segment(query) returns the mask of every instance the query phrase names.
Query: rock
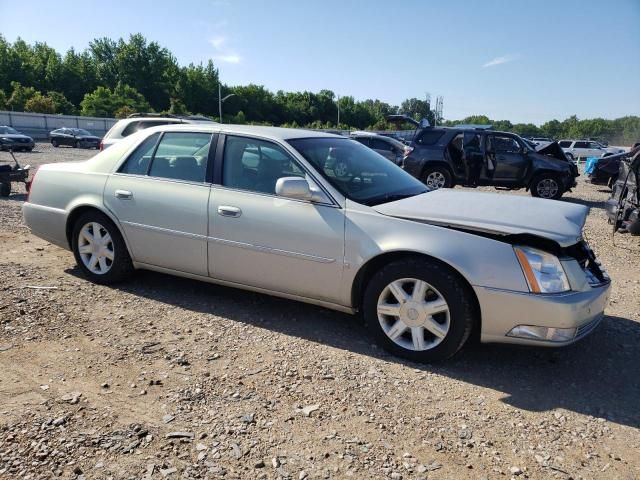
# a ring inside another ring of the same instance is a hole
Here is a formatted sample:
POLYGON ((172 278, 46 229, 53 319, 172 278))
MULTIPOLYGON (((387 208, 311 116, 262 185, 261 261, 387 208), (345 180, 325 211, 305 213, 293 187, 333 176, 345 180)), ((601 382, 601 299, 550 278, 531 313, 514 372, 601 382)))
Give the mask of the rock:
POLYGON ((65 394, 61 397, 60 398, 61 401, 66 402, 72 404, 77 404, 82 394, 81 392, 73 391, 75 392, 70 392, 65 394))
POLYGON ((320 408, 320 404, 313 404, 315 405, 310 405, 303 408, 302 407, 301 411, 305 417, 310 417, 312 412, 316 411, 320 408))
POLYGON ((199 443, 196 446, 196 450, 199 451, 204 451, 208 449, 208 448, 205 444, 199 443))
POLYGON ((241 420, 243 423, 250 424, 255 423, 254 414, 247 414, 242 417, 241 420))
POLYGON ((182 438, 186 439, 193 440, 194 436, 194 434, 190 432, 186 432, 176 431, 175 432, 171 432, 165 435, 166 438, 171 439, 176 439, 174 438, 182 439, 182 438))
POLYGON ((49 389, 49 385, 45 384, 44 385, 40 385, 40 388, 45 391, 49 389))
POLYGON ((66 417, 61 417, 57 418, 52 422, 54 426, 58 426, 62 425, 66 423, 66 417))
POLYGON ((391 477, 392 480, 402 480, 403 478, 402 474, 401 474, 398 472, 392 472, 390 477, 391 477))
POLYGON ((298 479, 301 480, 305 480, 308 476, 307 472, 303 470, 299 472, 298 479))
POLYGON ((106 383, 102 383, 101 385, 101 389, 102 388, 106 389, 109 388, 109 384, 105 382, 106 383))
POLYGON ((263 460, 261 459, 255 463, 254 468, 264 468, 265 466, 265 464, 263 460))
POLYGON ((278 458, 277 457, 273 457, 271 460, 271 463, 274 469, 276 469, 280 466, 280 462, 278 458))
POLYGON ((232 453, 234 457, 234 458, 239 459, 243 456, 243 454, 240 448, 236 443, 232 443, 231 445, 232 453))
POLYGON ((517 466, 511 466, 509 470, 511 474, 517 476, 522 474, 523 472, 521 468, 517 466))
POLYGON ((172 474, 177 472, 177 468, 173 467, 172 468, 164 469, 160 469, 160 474, 164 477, 166 477, 172 474))
POLYGON ((162 418, 163 423, 167 424, 168 423, 169 423, 175 419, 175 417, 169 414, 165 415, 162 418))

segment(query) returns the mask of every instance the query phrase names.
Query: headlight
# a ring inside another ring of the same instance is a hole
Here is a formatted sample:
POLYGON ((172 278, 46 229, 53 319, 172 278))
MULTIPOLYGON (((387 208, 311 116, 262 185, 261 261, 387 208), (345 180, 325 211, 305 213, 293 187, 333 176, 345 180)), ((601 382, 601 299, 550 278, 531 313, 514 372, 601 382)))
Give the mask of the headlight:
POLYGON ((544 251, 529 247, 521 246, 516 246, 514 249, 527 281, 530 291, 536 293, 555 293, 564 292, 570 290, 569 283, 565 272, 559 260, 556 256, 544 251))

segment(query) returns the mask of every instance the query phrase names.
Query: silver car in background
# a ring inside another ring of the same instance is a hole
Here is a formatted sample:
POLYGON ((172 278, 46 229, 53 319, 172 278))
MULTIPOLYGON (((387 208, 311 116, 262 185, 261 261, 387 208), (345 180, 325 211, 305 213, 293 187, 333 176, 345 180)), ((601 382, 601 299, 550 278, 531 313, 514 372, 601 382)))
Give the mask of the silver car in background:
POLYGON ((349 138, 309 131, 264 127, 190 124, 155 127, 135 133, 85 162, 49 164, 38 169, 22 213, 32 233, 74 253, 79 268, 92 282, 112 283, 126 279, 135 269, 148 269, 307 302, 350 313, 362 312, 372 336, 387 350, 415 361, 434 361, 454 356, 474 331, 482 341, 551 346, 567 345, 589 334, 600 322, 609 294, 610 280, 581 236, 588 208, 580 205, 526 197, 446 190, 428 191, 425 186, 388 160, 349 138))

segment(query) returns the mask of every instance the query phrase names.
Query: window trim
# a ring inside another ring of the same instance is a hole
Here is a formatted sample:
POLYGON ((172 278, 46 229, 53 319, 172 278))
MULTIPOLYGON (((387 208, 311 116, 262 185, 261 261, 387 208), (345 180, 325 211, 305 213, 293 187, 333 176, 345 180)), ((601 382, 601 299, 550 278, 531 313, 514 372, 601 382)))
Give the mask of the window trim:
POLYGON ((230 132, 221 132, 219 136, 215 159, 214 177, 212 186, 222 188, 226 190, 243 193, 283 199, 315 205, 332 207, 342 209, 342 207, 331 194, 322 182, 318 180, 317 175, 304 164, 284 145, 279 142, 272 139, 242 133, 230 132), (308 175, 329 200, 329 203, 325 202, 314 202, 306 200, 295 199, 268 193, 249 190, 223 185, 222 180, 224 157, 224 152, 226 149, 226 139, 230 136, 257 140, 275 145, 284 151, 306 175, 308 175))

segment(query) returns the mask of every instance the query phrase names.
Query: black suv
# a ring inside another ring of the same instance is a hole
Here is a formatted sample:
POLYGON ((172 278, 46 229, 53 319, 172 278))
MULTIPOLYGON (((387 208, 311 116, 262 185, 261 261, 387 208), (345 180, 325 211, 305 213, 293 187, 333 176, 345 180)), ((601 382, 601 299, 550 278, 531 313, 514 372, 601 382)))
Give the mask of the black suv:
POLYGON ((527 188, 536 197, 556 199, 576 185, 576 179, 579 175, 576 165, 568 160, 556 142, 537 150, 519 136, 511 133, 493 131, 487 128, 476 128, 472 126, 456 127, 432 127, 405 116, 390 116, 387 120, 409 122, 417 127, 410 145, 411 151, 404 157, 402 165, 405 170, 432 189, 452 187, 458 184, 466 186, 492 186, 513 189, 527 188))

